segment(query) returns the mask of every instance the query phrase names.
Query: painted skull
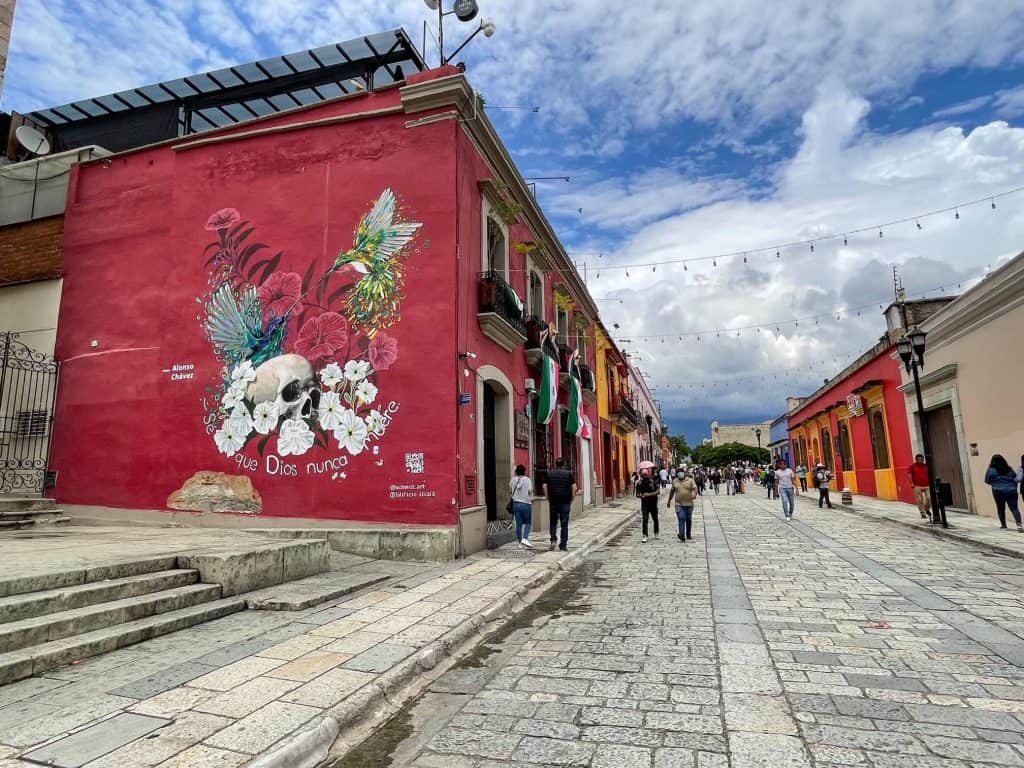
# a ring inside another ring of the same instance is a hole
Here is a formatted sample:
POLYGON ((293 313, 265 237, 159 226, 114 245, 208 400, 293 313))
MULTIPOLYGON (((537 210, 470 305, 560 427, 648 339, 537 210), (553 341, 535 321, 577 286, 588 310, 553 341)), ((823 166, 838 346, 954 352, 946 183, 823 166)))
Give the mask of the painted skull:
POLYGON ((256 368, 256 378, 247 388, 247 395, 255 404, 271 401, 275 403, 279 416, 285 419, 316 417, 319 404, 320 392, 311 363, 299 354, 284 354, 266 361, 256 368))

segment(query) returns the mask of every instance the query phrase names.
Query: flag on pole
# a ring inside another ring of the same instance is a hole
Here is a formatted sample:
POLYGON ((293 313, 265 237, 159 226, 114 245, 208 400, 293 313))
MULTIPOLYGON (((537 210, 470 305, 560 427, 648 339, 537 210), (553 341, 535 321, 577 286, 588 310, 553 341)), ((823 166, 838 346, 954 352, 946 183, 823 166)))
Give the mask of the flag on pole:
POLYGON ((573 354, 570 366, 570 402, 566 430, 576 436, 581 436, 584 429, 584 418, 581 386, 577 368, 579 351, 575 350, 573 354))
POLYGON ((544 425, 549 424, 557 407, 557 397, 559 378, 558 364, 545 350, 545 345, 551 329, 546 329, 541 333, 540 346, 542 351, 541 362, 542 371, 537 414, 537 422, 544 425))

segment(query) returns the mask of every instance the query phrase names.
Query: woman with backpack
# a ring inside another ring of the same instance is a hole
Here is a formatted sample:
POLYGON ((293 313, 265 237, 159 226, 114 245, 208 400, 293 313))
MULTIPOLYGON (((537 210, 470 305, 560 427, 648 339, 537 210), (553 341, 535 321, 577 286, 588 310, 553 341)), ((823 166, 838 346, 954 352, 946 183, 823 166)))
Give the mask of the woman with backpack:
POLYGON ((992 457, 984 479, 985 483, 991 486, 1001 529, 1007 529, 1005 511, 1008 505, 1017 525, 1018 532, 1024 532, 1017 499, 1018 485, 1022 480, 1022 473, 1011 468, 1003 456, 995 453, 992 457))
POLYGON ((532 549, 529 537, 532 526, 532 502, 533 488, 531 479, 526 476, 526 467, 520 464, 515 467, 515 475, 510 482, 511 500, 515 522, 516 538, 522 548, 532 549))

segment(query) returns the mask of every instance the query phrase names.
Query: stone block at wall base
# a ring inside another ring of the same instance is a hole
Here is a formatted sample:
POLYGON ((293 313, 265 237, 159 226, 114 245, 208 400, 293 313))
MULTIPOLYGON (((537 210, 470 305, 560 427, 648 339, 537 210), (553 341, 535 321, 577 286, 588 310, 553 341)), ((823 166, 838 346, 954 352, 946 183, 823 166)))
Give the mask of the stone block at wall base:
POLYGON ((226 597, 326 572, 330 569, 330 548, 323 538, 263 544, 254 549, 211 551, 178 555, 178 567, 198 570, 202 583, 219 584, 222 588, 222 595, 226 597))
POLYGON ((459 528, 460 532, 461 551, 458 556, 464 557, 470 554, 484 550, 487 545, 487 511, 485 506, 474 506, 460 510, 459 528))

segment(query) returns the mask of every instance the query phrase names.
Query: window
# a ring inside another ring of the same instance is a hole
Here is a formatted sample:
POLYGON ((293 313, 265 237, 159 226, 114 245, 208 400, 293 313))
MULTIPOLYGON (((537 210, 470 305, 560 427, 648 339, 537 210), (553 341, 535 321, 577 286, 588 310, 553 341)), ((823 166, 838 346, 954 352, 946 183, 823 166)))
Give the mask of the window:
POLYGON ((812 462, 816 464, 820 459, 821 454, 819 449, 818 438, 814 437, 816 438, 812 438, 811 450, 812 452, 811 461, 808 465, 812 462))
POLYGON ((529 302, 528 313, 534 316, 543 323, 544 319, 543 281, 540 275, 536 272, 530 270, 529 277, 529 302))
POLYGON ((874 464, 875 469, 890 469, 890 458, 886 432, 884 414, 881 406, 875 406, 869 409, 869 422, 874 464))
POLYGON ((503 227, 492 215, 486 215, 486 270, 497 272, 503 277, 507 277, 508 265, 508 252, 507 243, 503 227))
POLYGON ((16 436, 23 437, 29 438, 46 436, 49 418, 49 414, 47 410, 19 411, 16 416, 16 436))
POLYGON ((853 471, 855 467, 853 457, 851 440, 847 421, 841 421, 839 424, 839 444, 844 471, 853 471))
MULTIPOLYGON (((547 470, 552 466, 551 459, 551 445, 549 425, 539 423, 534 416, 531 420, 533 428, 534 470, 533 476, 534 486, 538 493, 546 481, 547 470)), ((535 397, 531 412, 535 414, 539 398, 535 397)))
POLYGON ((824 462, 829 470, 834 470, 834 460, 831 436, 829 428, 826 427, 821 430, 822 447, 824 456, 824 462))
POLYGON ((556 316, 556 320, 558 340, 559 343, 567 345, 569 337, 569 318, 568 313, 564 310, 558 307, 556 316))
POLYGON ((568 422, 569 414, 567 410, 559 410, 559 415, 561 430, 561 458, 564 459, 566 468, 575 476, 576 474, 576 436, 568 431, 568 422))
POLYGON ((579 329, 577 333, 577 348, 579 351, 579 363, 582 365, 587 365, 587 359, 586 334, 584 329, 579 329))

